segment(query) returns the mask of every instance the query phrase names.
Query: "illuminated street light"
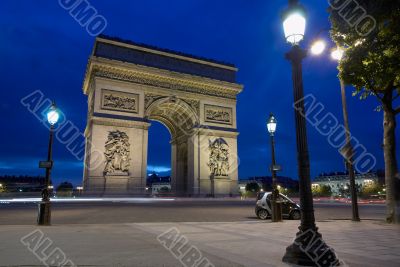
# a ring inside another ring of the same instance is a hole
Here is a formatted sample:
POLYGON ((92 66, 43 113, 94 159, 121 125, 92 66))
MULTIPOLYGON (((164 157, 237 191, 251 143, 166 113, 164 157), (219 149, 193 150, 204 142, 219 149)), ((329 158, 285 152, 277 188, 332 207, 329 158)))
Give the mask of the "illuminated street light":
POLYGON ((53 103, 49 110, 47 114, 47 119, 50 125, 53 126, 58 122, 59 118, 59 111, 58 113, 57 108, 54 102, 53 103))
MULTIPOLYGON (((345 84, 342 78, 340 76, 339 78, 341 89, 342 105, 344 124, 346 131, 346 142, 342 149, 347 151, 345 157, 345 161, 346 167, 349 173, 350 189, 351 194, 352 216, 352 220, 357 222, 360 221, 359 213, 358 209, 357 192, 355 180, 355 176, 354 165, 352 157, 354 149, 351 143, 351 139, 349 126, 349 122, 347 108, 345 88, 345 84)), ((341 47, 337 47, 331 50, 331 58, 337 62, 341 61, 345 52, 341 47)), ((320 43, 320 41, 315 41, 310 50, 313 55, 320 55, 325 48, 325 43, 320 43), (324 49, 321 48, 324 47, 324 49)), ((361 40, 356 42, 355 46, 361 45, 363 41, 361 40)))
POLYGON ((39 225, 51 225, 51 206, 49 189, 53 189, 53 185, 50 185, 50 180, 51 170, 53 166, 52 153, 53 147, 54 131, 54 127, 57 123, 60 117, 58 110, 54 102, 53 103, 47 113, 47 120, 50 125, 50 135, 48 149, 48 156, 46 162, 42 162, 46 169, 46 174, 45 187, 42 192, 42 200, 39 206, 39 212, 37 221, 39 225))
POLYGON ((311 47, 311 53, 314 55, 319 55, 323 53, 325 51, 326 47, 326 43, 322 40, 317 40, 319 41, 314 42, 312 46, 311 47))
POLYGON ((276 130, 277 125, 277 121, 273 114, 271 112, 269 119, 267 123, 267 127, 268 131, 271 135, 275 135, 274 134, 276 130))
POLYGON ((312 191, 311 187, 310 166, 307 137, 306 120, 304 113, 306 113, 304 97, 302 62, 307 55, 307 51, 299 46, 299 42, 304 39, 306 23, 306 12, 303 6, 296 0, 289 0, 289 6, 283 14, 282 18, 285 37, 287 41, 292 45, 291 51, 286 54, 286 58, 291 62, 292 68, 295 116, 298 168, 300 193, 301 223, 295 240, 290 246, 286 248, 286 252, 282 260, 287 263, 298 265, 311 266, 317 265, 309 256, 309 252, 305 251, 300 240, 313 240, 317 237, 319 251, 324 251, 324 258, 329 259, 323 266, 336 266, 339 262, 333 250, 324 242, 315 222, 312 191))
POLYGON ((298 45, 304 38, 305 31, 306 27, 306 14, 305 10, 302 6, 298 4, 298 1, 293 0, 289 0, 290 8, 285 11, 283 15, 283 25, 285 37, 287 41, 293 45, 298 45))
POLYGON ((271 164, 272 182, 272 197, 271 204, 272 212, 271 216, 272 222, 278 222, 282 221, 282 211, 281 207, 278 207, 278 203, 277 202, 279 195, 279 191, 277 188, 277 178, 276 171, 277 173, 275 154, 275 144, 274 135, 276 131, 277 125, 277 121, 273 114, 271 113, 269 118, 267 122, 267 127, 269 134, 270 132, 271 143, 272 165, 271 164))
POLYGON ((343 58, 344 54, 344 50, 340 49, 341 48, 337 48, 333 50, 332 49, 331 55, 332 59, 339 61, 343 58))

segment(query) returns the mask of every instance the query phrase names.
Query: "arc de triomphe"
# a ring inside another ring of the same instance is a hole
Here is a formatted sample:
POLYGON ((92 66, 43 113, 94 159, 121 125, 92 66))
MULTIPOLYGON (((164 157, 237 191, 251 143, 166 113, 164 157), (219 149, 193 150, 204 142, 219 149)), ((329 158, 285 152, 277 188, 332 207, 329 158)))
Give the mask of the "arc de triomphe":
POLYGON ((86 192, 111 194, 115 193, 146 194, 148 131, 152 120, 160 122, 167 127, 171 135, 171 149, 172 153, 171 172, 172 190, 178 195, 225 195, 237 193, 238 168, 239 162, 237 153, 236 98, 244 87, 236 83, 236 74, 237 70, 234 66, 170 51, 151 47, 100 35, 96 40, 87 68, 83 88, 84 93, 88 98, 88 119, 85 133, 86 139, 86 148, 84 178, 84 187, 86 192))

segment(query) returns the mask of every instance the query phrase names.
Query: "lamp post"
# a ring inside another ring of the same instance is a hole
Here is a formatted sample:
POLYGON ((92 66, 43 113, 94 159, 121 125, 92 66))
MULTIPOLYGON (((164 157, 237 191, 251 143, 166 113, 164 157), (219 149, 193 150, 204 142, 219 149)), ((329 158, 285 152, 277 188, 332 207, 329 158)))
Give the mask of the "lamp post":
MULTIPOLYGON (((343 116, 345 131, 346 142, 341 152, 345 158, 346 167, 349 173, 350 189, 351 193, 352 205, 352 221, 358 222, 360 220, 358 208, 357 190, 355 180, 355 173, 353 159, 354 150, 351 144, 351 137, 350 132, 348 115, 344 81, 339 77, 340 84, 341 90, 341 96, 343 116)), ((318 55, 322 53, 325 49, 326 45, 322 40, 317 40, 312 46, 311 50, 314 55, 318 55)), ((344 56, 344 51, 338 47, 331 51, 331 58, 339 62, 344 56)))
POLYGON ((39 203, 38 225, 51 225, 51 206, 49 189, 50 185, 50 180, 51 170, 53 165, 52 156, 53 145, 54 133, 54 125, 58 122, 59 116, 55 103, 53 103, 49 110, 47 114, 47 119, 50 126, 50 135, 48 147, 48 155, 47 159, 45 187, 42 192, 42 200, 40 204, 39 203))
POLYGON ((271 145, 272 163, 271 167, 272 179, 272 199, 271 204, 272 212, 271 216, 272 222, 278 222, 282 221, 282 210, 278 208, 277 200, 278 200, 279 195, 279 191, 277 188, 276 166, 275 151, 275 145, 274 136, 277 126, 277 121, 272 113, 271 113, 267 123, 267 127, 269 134, 270 132, 271 145))
POLYGON ((286 58, 292 63, 292 72, 294 96, 295 119, 296 133, 300 197, 301 217, 301 224, 294 243, 288 247, 282 260, 288 263, 306 266, 315 266, 321 265, 320 260, 325 261, 329 263, 322 266, 333 266, 338 265, 338 261, 334 252, 327 246, 317 228, 315 222, 312 193, 311 186, 309 156, 307 140, 305 111, 302 75, 302 61, 307 55, 307 51, 303 49, 299 46, 300 41, 304 39, 304 35, 306 26, 306 12, 303 6, 298 3, 298 0, 289 0, 289 7, 283 14, 283 25, 286 39, 292 46, 291 51, 286 54, 286 58))
MULTIPOLYGON (((346 163, 347 169, 349 173, 350 187, 352 203, 352 221, 358 222, 360 220, 358 208, 357 190, 355 180, 355 173, 353 161, 353 156, 354 152, 353 147, 351 143, 351 139, 349 125, 347 106, 346 96, 345 89, 345 84, 343 80, 339 77, 341 88, 341 92, 342 106, 344 122, 346 139, 346 143, 344 147, 345 151, 342 151, 345 153, 346 163)), ((342 56, 336 59, 340 60, 342 56)), ((335 53, 332 53, 333 58, 335 53)), ((340 56, 340 51, 339 54, 340 56)))

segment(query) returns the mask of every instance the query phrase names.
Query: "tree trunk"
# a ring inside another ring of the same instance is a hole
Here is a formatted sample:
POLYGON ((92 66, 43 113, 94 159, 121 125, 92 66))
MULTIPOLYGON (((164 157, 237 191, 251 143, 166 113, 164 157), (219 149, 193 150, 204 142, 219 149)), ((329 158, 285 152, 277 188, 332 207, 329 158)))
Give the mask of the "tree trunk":
POLYGON ((388 93, 383 100, 384 120, 383 126, 384 130, 383 139, 384 152, 385 170, 386 195, 387 215, 386 219, 388 223, 400 223, 400 180, 397 163, 396 156, 396 138, 395 134, 396 128, 396 116, 395 112, 392 107, 392 95, 388 93))

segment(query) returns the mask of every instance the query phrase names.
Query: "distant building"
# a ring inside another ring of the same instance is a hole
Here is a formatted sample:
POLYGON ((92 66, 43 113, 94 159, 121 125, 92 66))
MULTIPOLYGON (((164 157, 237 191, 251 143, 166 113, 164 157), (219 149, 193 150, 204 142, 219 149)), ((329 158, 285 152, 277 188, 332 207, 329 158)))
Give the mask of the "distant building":
POLYGON ((169 183, 153 183, 151 188, 152 190, 152 195, 162 194, 163 193, 167 193, 171 192, 171 184, 169 183))
MULTIPOLYGON (((314 187, 325 185, 330 187, 333 195, 340 195, 341 191, 349 189, 350 187, 349 175, 348 172, 337 172, 333 173, 328 173, 330 174, 325 173, 321 174, 315 178, 311 186, 314 187)), ((380 172, 370 172, 365 174, 355 173, 355 182, 357 186, 361 188, 365 185, 372 183, 382 183, 384 175, 380 172)))
POLYGON ((147 186, 151 191, 152 195, 156 195, 162 193, 167 193, 171 191, 171 177, 169 176, 159 176, 155 173, 153 173, 147 177, 147 186))
MULTIPOLYGON (((238 182, 238 191, 244 193, 245 191, 246 185, 250 183, 258 183, 259 186, 265 190, 269 190, 268 191, 272 190, 272 177, 270 176, 262 176, 258 177, 251 177, 247 179, 240 179, 238 182)), ((277 184, 283 188, 287 189, 291 189, 297 191, 299 185, 298 181, 291 178, 282 176, 278 176, 277 179, 277 184)))
POLYGON ((40 176, 33 177, 31 176, 14 176, 6 175, 4 176, 0 176, 0 183, 2 191, 7 192, 41 192, 43 189, 45 185, 45 178, 40 176))
POLYGON ((150 174, 152 175, 148 175, 147 180, 147 186, 150 187, 154 184, 157 183, 171 183, 171 177, 169 176, 160 176, 155 173, 150 174))

